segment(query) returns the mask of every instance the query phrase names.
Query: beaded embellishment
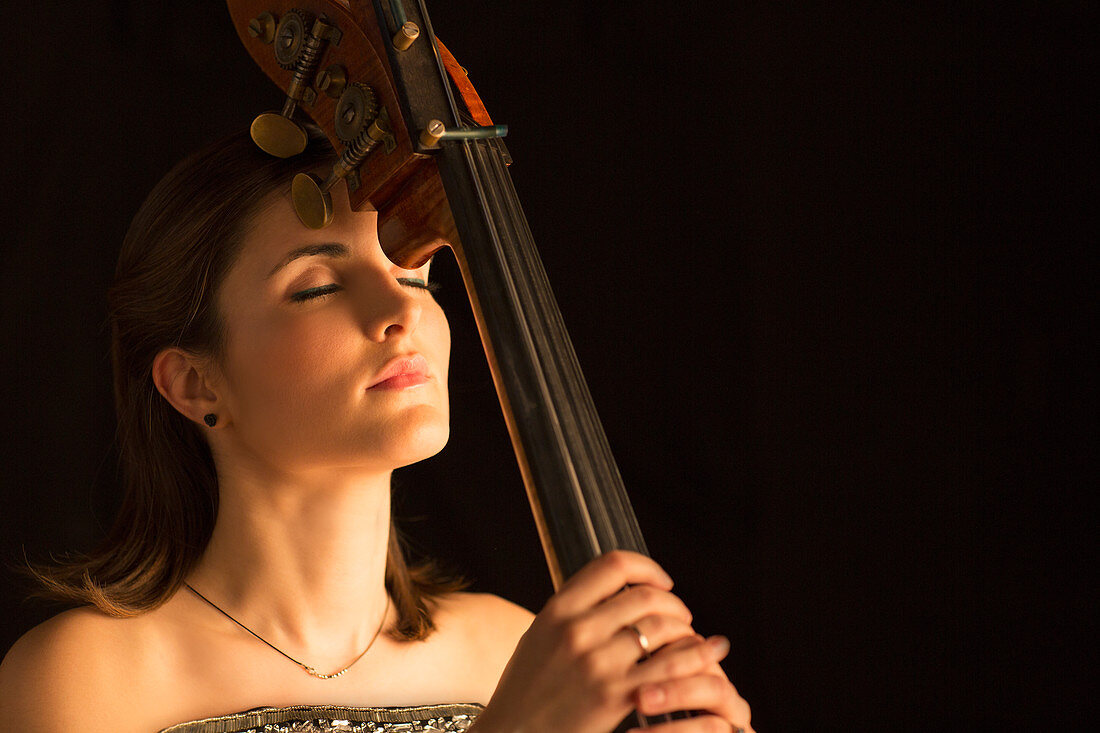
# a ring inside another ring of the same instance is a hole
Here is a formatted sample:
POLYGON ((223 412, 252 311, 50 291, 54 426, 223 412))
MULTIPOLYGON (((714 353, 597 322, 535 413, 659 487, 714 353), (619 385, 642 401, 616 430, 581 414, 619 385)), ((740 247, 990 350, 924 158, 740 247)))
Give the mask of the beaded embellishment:
POLYGON ((160 733, 363 733, 464 732, 471 726, 482 708, 475 704, 455 704, 383 708, 349 708, 333 706, 298 706, 283 708, 260 708, 240 713, 184 723, 165 729, 160 733))

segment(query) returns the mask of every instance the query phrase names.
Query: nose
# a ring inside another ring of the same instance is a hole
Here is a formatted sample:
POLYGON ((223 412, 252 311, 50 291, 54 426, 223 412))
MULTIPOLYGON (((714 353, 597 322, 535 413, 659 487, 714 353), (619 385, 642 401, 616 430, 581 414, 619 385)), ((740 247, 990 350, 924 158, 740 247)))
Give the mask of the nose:
POLYGON ((363 331, 370 340, 379 343, 398 336, 411 334, 418 326, 422 311, 422 306, 415 292, 408 286, 401 284, 391 272, 385 272, 371 277, 363 297, 361 320, 363 331))

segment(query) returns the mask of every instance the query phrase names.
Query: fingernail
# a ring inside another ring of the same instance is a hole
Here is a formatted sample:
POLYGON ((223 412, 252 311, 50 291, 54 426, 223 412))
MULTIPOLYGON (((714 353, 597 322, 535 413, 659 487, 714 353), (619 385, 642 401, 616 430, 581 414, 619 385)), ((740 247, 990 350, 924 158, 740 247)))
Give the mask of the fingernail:
POLYGON ((714 636, 709 639, 707 643, 715 657, 719 659, 723 658, 728 652, 730 648, 730 643, 729 639, 723 636, 714 636))
POLYGON ((642 691, 641 699, 643 704, 649 706, 653 706, 661 704, 665 699, 665 694, 664 690, 658 687, 650 687, 642 691))

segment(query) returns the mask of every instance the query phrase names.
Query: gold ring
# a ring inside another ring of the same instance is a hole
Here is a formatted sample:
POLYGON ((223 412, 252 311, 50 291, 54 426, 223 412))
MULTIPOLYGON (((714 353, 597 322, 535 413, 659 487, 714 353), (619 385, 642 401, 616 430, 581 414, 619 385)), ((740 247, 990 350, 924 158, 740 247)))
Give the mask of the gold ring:
POLYGON ((646 635, 634 624, 630 624, 626 628, 634 634, 641 649, 644 655, 648 657, 650 653, 650 644, 646 635))

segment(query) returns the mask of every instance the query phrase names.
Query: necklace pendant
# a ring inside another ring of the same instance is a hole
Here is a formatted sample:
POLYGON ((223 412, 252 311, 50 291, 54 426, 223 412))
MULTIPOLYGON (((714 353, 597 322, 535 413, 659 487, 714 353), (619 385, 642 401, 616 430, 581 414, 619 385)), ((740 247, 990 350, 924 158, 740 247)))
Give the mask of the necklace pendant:
POLYGON ((308 666, 304 666, 305 671, 312 676, 321 679, 325 679, 325 680, 337 678, 341 676, 348 671, 348 667, 333 674, 326 674, 317 672, 314 668, 308 666))

